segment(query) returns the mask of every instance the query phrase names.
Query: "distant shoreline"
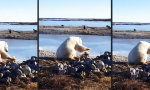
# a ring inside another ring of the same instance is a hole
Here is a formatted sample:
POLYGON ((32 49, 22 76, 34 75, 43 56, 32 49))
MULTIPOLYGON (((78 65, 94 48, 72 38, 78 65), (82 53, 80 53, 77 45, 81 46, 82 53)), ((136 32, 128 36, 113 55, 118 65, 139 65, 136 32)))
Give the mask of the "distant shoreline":
POLYGON ((0 25, 37 25, 37 22, 0 22, 0 25))
POLYGON ((146 23, 136 22, 113 22, 113 25, 150 25, 150 23, 146 23))
POLYGON ((37 31, 18 31, 10 30, 12 31, 6 30, 0 30, 0 39, 18 39, 31 40, 37 40, 37 31), (11 32, 11 33, 10 34, 10 32, 11 32))
POLYGON ((40 18, 39 21, 111 21, 111 19, 100 19, 90 18, 86 19, 88 18, 40 18))
POLYGON ((127 31, 123 30, 125 31, 113 30, 113 38, 120 39, 150 39, 150 31, 133 31, 125 30, 127 31))
POLYGON ((78 35, 95 35, 106 36, 110 36, 111 34, 111 30, 107 27, 95 27, 81 26, 40 26, 39 29, 39 34, 69 34, 73 35, 71 34, 78 35))

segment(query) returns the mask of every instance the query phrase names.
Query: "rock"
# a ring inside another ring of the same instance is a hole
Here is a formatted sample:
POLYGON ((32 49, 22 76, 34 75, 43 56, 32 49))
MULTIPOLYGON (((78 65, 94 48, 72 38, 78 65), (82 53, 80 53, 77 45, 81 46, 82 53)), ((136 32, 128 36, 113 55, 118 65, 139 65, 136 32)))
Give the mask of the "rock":
POLYGON ((26 75, 23 73, 18 77, 22 78, 26 78, 26 75))
POLYGON ((101 71, 97 68, 94 70, 92 71, 95 73, 99 73, 101 71))
POLYGON ((97 69, 96 68, 96 67, 93 63, 91 66, 92 71, 93 70, 97 69))
POLYGON ((53 67, 53 71, 57 73, 58 74, 64 74, 62 75, 66 74, 71 75, 77 77, 84 78, 86 76, 90 75, 90 73, 93 73, 97 75, 101 75, 101 71, 103 73, 105 72, 107 76, 110 75, 111 75, 110 68, 111 70, 111 66, 108 64, 110 63, 110 59, 109 61, 108 59, 109 63, 106 63, 106 64, 101 60, 105 60, 103 61, 107 62, 106 57, 110 57, 111 55, 111 53, 107 52, 105 52, 105 55, 97 56, 98 57, 94 59, 82 57, 81 58, 77 58, 77 60, 75 61, 69 61, 71 62, 66 61, 64 62, 58 63, 53 67))
POLYGON ((101 70, 103 70, 105 67, 105 65, 103 61, 98 61, 96 65, 98 69, 99 68, 101 70))
POLYGON ((30 68, 36 71, 38 70, 38 69, 37 65, 32 64, 28 66, 30 67, 30 68))
POLYGON ((31 73, 31 68, 27 65, 25 65, 24 68, 22 68, 23 73, 26 75, 30 75, 31 73))
POLYGON ((12 73, 8 70, 7 70, 3 72, 3 77, 5 78, 10 76, 11 74, 12 73))
POLYGON ((32 56, 31 59, 32 60, 36 60, 38 58, 36 56, 32 56))
POLYGON ((12 62, 10 63, 11 62, 2 63, 0 69, 0 82, 4 83, 5 84, 10 84, 12 80, 13 81, 15 82, 16 79, 25 80, 34 78, 35 80, 33 81, 37 81, 35 77, 37 75, 37 71, 38 67, 37 69, 36 57, 31 57, 31 60, 28 60, 23 62, 19 64, 15 63, 16 62, 12 62))
POLYGON ((139 76, 139 69, 138 68, 134 69, 135 68, 129 68, 128 73, 130 78, 138 78, 139 76))
POLYGON ((19 65, 13 62, 12 64, 11 62, 11 67, 12 69, 16 69, 20 66, 19 65))
POLYGON ((9 85, 11 81, 12 81, 10 77, 6 77, 8 78, 1 78, 0 81, 2 83, 9 85))
POLYGON ((111 52, 105 51, 107 52, 104 52, 105 57, 106 56, 110 56, 109 57, 111 56, 111 52))
POLYGON ((0 78, 3 78, 3 73, 0 73, 0 78))
POLYGON ((86 64, 91 64, 92 62, 93 61, 89 58, 86 59, 86 64))

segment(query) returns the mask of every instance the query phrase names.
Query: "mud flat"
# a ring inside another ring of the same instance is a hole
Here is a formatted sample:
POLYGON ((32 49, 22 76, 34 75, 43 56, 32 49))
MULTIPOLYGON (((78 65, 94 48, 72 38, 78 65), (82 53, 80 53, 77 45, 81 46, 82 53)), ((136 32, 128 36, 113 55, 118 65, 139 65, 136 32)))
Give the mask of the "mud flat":
POLYGON ((115 56, 117 55, 113 56, 113 61, 116 63, 113 63, 112 74, 112 89, 115 90, 149 90, 150 86, 150 82, 149 75, 148 75, 150 67, 149 68, 150 64, 144 65, 132 65, 128 64, 127 59, 127 57, 121 56, 115 56), (133 73, 134 71, 135 69, 135 73, 133 73))
POLYGON ((90 27, 84 26, 86 27, 82 26, 75 26, 77 27, 73 26, 40 26, 39 29, 40 27, 39 33, 42 34, 74 34, 89 35, 97 35, 106 36, 110 36, 111 34, 111 29, 110 29, 107 27, 90 27))
POLYGON ((3 39, 21 39, 32 40, 36 40, 37 38, 37 31, 18 31, 10 30, 12 31, 6 30, 0 30, 0 38, 3 39))
POLYGON ((59 64, 65 63, 69 64, 70 61, 64 60, 57 60, 56 58, 56 54, 53 52, 51 52, 40 50, 39 55, 40 55, 39 66, 39 89, 52 89, 58 90, 62 89, 71 90, 71 89, 76 90, 82 89, 83 90, 91 89, 92 90, 109 90, 111 87, 111 77, 109 76, 110 74, 108 76, 101 72, 101 74, 99 73, 96 74, 90 73, 90 75, 86 77, 75 77, 73 73, 71 74, 62 74, 64 70, 61 71, 56 73, 54 71, 54 67, 59 64))
POLYGON ((150 39, 150 31, 125 31, 113 30, 113 38, 126 39, 150 39))

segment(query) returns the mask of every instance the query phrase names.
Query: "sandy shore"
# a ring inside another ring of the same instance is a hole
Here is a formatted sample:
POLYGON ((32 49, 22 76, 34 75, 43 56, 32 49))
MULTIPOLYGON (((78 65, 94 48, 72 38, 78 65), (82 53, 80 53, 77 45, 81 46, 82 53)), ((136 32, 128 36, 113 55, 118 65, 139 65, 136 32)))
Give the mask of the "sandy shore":
POLYGON ((11 30, 11 34, 9 30, 0 30, 0 38, 3 39, 21 39, 32 40, 36 40, 37 38, 37 32, 31 31, 17 31, 11 30))
POLYGON ((110 36, 111 34, 111 30, 106 27, 90 27, 84 26, 86 27, 82 26, 76 26, 78 27, 72 26, 40 26, 39 29, 40 27, 39 33, 42 34, 79 34, 83 35, 81 34, 86 35, 97 35, 106 36, 110 36))
POLYGON ((113 38, 126 39, 150 39, 150 31, 118 31, 114 30, 113 33, 113 38))

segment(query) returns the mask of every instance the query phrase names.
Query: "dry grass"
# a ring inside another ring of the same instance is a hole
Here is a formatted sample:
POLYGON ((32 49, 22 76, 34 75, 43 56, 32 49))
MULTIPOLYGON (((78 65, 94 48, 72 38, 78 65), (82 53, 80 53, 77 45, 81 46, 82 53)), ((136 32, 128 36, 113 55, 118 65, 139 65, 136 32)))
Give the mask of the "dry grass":
MULTIPOLYGON (((20 83, 7 85, 0 83, 0 90, 37 90, 37 83, 36 82, 32 82, 28 83, 29 84, 22 82, 18 82, 20 83)), ((17 82, 17 81, 16 80, 16 82, 17 82)))
POLYGON ((111 87, 111 77, 107 77, 103 76, 100 77, 94 74, 92 74, 89 76, 83 79, 78 78, 70 76, 71 75, 58 75, 54 73, 53 74, 52 67, 55 63, 55 61, 45 60, 40 60, 40 64, 44 64, 45 62, 45 65, 39 68, 39 89, 42 90, 48 89, 59 90, 64 90, 62 89, 69 90, 75 90, 80 89, 85 90, 89 89, 87 90, 109 90, 111 87))
POLYGON ((150 86, 150 82, 147 82, 141 79, 131 79, 126 76, 126 74, 125 70, 129 67, 136 67, 132 65, 123 65, 119 64, 118 66, 117 64, 113 66, 113 68, 117 68, 118 70, 114 72, 113 71, 112 80, 112 86, 113 90, 149 90, 150 86))

